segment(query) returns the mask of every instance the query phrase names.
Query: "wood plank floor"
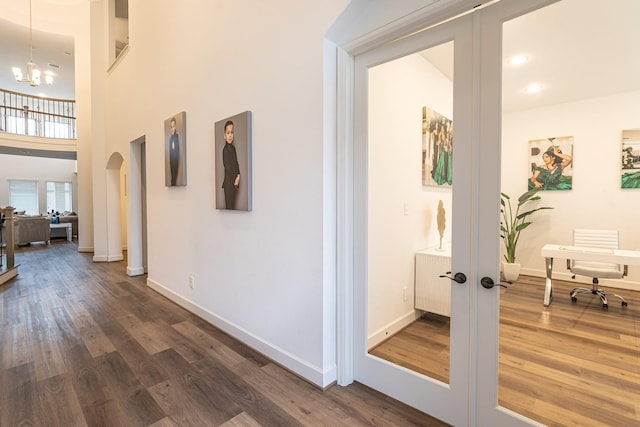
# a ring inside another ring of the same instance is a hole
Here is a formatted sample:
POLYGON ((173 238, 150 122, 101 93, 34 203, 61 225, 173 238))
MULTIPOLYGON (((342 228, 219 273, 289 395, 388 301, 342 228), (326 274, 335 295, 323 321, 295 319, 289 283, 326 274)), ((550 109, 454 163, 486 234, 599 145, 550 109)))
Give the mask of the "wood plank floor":
MULTIPOLYGON (((542 303, 544 279, 522 276, 517 282, 501 293, 499 384, 499 400, 501 405, 549 426, 640 426, 640 292, 618 290, 630 304, 627 308, 621 308, 619 301, 611 299, 608 310, 603 310, 599 299, 590 295, 579 296, 577 303, 571 303, 568 291, 577 285, 573 282, 554 281, 554 298, 550 307, 544 308, 542 303)), ((371 351, 375 355, 445 382, 449 379, 449 319, 431 315, 422 318, 371 351)))
POLYGON ((346 387, 334 386, 323 392, 281 368, 251 349, 146 287, 145 276, 131 278, 126 275, 124 263, 93 263, 91 254, 79 254, 75 243, 54 241, 52 245, 18 248, 16 259, 20 266, 17 278, 0 287, 0 427, 27 426, 67 427, 84 426, 152 426, 156 427, 201 426, 441 426, 445 424, 359 384, 346 387))

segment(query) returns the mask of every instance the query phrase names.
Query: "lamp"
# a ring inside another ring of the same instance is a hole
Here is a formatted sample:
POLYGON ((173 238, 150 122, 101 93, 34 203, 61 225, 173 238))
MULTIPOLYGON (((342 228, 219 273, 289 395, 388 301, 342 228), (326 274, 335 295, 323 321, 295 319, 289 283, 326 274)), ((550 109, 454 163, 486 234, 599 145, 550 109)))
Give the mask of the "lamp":
MULTIPOLYGON (((13 67, 12 69, 15 79, 19 82, 27 82, 32 86, 39 86, 41 83, 41 72, 33 61, 32 24, 32 0, 29 0, 29 22, 30 38, 29 42, 30 58, 26 68, 26 75, 23 75, 22 70, 18 67, 13 67)), ((45 83, 49 85, 53 84, 53 76, 50 72, 46 72, 44 76, 45 83)))

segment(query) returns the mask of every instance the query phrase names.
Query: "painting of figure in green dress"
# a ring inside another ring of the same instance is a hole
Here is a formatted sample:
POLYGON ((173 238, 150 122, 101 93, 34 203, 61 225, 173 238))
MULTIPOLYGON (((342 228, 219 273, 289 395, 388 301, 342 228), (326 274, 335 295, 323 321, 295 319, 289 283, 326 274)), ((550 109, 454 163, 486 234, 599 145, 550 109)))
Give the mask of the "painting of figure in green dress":
POLYGON ((634 188, 640 188, 640 129, 635 129, 631 130, 623 130, 622 135, 622 141, 621 164, 622 169, 621 176, 621 188, 625 189, 634 188))
POLYGON ((528 180, 528 190, 536 188, 542 190, 571 190, 573 184, 572 180, 573 170, 573 136, 565 136, 563 137, 553 137, 533 140, 529 141, 530 155, 530 177, 528 180))
POLYGON ((422 184, 426 186, 432 186, 451 187, 453 182, 453 131, 452 120, 439 113, 427 107, 422 107, 422 184))

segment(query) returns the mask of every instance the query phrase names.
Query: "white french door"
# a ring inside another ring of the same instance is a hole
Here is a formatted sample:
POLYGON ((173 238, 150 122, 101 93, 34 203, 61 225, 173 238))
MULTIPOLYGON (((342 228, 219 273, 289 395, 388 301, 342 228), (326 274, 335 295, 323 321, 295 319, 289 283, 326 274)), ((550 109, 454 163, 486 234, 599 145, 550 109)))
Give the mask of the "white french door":
MULTIPOLYGON (((378 340, 377 336, 401 327, 387 324, 404 311, 412 312, 413 300, 404 294, 413 292, 410 273, 401 283, 402 292, 385 291, 397 261, 405 264, 396 274, 412 271, 414 251, 429 245, 429 238, 414 239, 412 235, 423 211, 435 219, 438 200, 445 200, 445 217, 451 257, 451 275, 459 272, 471 277, 472 207, 471 188, 472 154, 472 109, 469 101, 472 90, 472 17, 466 16, 358 57, 355 61, 355 120, 354 171, 355 185, 354 226, 355 242, 362 244, 362 250, 355 252, 354 266, 356 311, 355 316, 355 379, 455 425, 465 425, 468 421, 470 294, 471 279, 459 284, 445 278, 436 279, 451 289, 449 374, 436 378, 404 368, 369 353, 378 340), (424 55, 442 56, 452 80, 426 62, 424 55), (410 82, 407 75, 414 66, 424 73, 424 81, 410 82), (451 142, 446 134, 451 122, 455 127, 455 149, 448 159, 451 142), (404 162, 413 173, 388 175, 385 171, 403 169, 404 162), (429 112, 424 114, 427 139, 422 144, 423 106, 429 112), (456 171, 451 186, 446 182, 449 171, 456 171), (423 186, 423 178, 433 183, 431 187, 423 186), (436 170, 441 186, 435 181, 436 170)), ((442 271, 431 271, 432 275, 444 275, 449 270, 444 266, 442 271)))
POLYGON ((378 47, 354 57, 353 198, 353 323, 353 375, 354 379, 453 425, 530 425, 534 422, 498 406, 499 289, 481 286, 482 279, 498 282, 500 253, 499 245, 502 31, 503 22, 551 3, 543 0, 503 0, 494 4, 378 47), (413 311, 414 254, 426 248, 439 257, 450 258, 450 270, 434 263, 428 273, 433 283, 450 285, 450 314, 436 318, 436 324, 449 329, 449 342, 430 342, 425 353, 448 361, 449 369, 442 373, 422 371, 401 363, 404 353, 382 358, 373 353, 377 345, 416 319, 421 311, 413 311), (451 280, 462 274, 466 280, 451 280))

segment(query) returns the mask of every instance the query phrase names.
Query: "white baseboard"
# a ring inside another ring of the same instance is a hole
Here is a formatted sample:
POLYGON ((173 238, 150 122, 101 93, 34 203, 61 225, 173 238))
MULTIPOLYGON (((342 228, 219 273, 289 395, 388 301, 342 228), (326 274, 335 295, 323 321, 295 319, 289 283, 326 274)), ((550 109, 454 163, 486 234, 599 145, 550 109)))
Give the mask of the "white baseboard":
POLYGON ((118 254, 120 255, 94 255, 93 260, 95 262, 112 262, 125 260, 122 254, 118 254))
POLYGON ((252 348, 259 352, 290 371, 323 389, 335 382, 337 378, 337 368, 335 364, 323 371, 323 370, 273 344, 268 342, 237 325, 213 313, 194 302, 178 294, 155 281, 148 278, 147 285, 154 290, 172 301, 202 318, 252 348))
POLYGON ((145 274, 145 271, 144 267, 137 267, 133 268, 131 267, 127 267, 126 271, 128 276, 136 276, 145 274))
POLYGON ((412 323, 422 315, 418 310, 413 310, 398 318, 376 331, 368 337, 367 344, 367 348, 370 349, 374 347, 401 330, 412 323))
POLYGON ((83 253, 90 253, 94 252, 94 248, 92 247, 80 247, 79 245, 78 250, 78 252, 83 253))

